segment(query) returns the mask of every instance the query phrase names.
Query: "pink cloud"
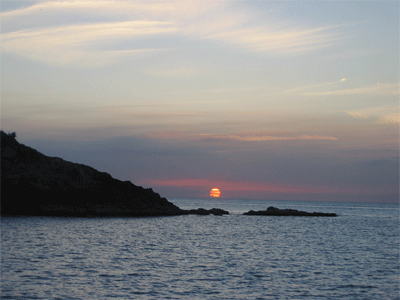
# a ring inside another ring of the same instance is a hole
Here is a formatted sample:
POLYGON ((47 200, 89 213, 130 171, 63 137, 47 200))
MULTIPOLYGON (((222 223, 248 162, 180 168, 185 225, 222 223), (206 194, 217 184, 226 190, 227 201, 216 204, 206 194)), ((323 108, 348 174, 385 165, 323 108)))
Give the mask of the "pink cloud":
POLYGON ((261 132, 249 133, 237 135, 229 134, 214 134, 198 133, 194 134, 179 132, 171 131, 173 132, 161 132, 157 133, 147 134, 146 137, 152 138, 167 139, 190 140, 216 140, 239 141, 248 142, 271 141, 278 141, 309 140, 330 140, 335 141, 339 139, 334 136, 310 135, 307 134, 290 136, 286 135, 274 135, 266 134, 261 132))

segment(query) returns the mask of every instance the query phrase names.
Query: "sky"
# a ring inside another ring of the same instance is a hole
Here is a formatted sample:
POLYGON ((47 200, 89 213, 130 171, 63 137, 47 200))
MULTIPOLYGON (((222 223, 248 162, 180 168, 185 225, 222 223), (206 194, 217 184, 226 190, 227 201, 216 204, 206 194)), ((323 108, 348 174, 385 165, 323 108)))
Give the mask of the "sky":
POLYGON ((399 1, 212 1, 1 1, 1 129, 7 132, 16 132, 18 141, 47 155, 91 166, 116 178, 149 188, 168 198, 209 198, 211 188, 220 188, 222 198, 318 201, 399 202, 399 1))

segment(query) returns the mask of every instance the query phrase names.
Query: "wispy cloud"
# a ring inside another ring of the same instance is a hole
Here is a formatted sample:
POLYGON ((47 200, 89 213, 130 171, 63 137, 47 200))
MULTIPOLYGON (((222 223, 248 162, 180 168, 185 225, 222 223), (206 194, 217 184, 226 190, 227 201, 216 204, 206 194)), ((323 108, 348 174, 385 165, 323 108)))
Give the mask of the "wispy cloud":
POLYGON ((191 39, 213 39, 244 50, 262 52, 278 55, 286 53, 302 53, 338 44, 344 38, 337 25, 312 28, 288 22, 281 22, 278 26, 274 21, 256 20, 249 11, 245 12, 234 11, 227 1, 203 2, 198 1, 158 2, 135 1, 52 1, 43 2, 21 9, 2 13, 2 51, 16 54, 32 59, 55 65, 92 65, 108 63, 122 55, 135 54, 156 49, 139 49, 133 45, 131 41, 139 41, 144 38, 180 36, 191 39), (130 44, 131 49, 119 49, 118 45, 123 42, 130 44), (105 44, 115 50, 104 49, 105 44), (248 25, 250 19, 253 25, 248 25))
POLYGON ((386 84, 378 84, 371 86, 360 87, 348 89, 339 89, 331 91, 300 93, 303 95, 322 95, 326 96, 335 95, 353 95, 360 94, 383 95, 398 95, 399 93, 399 84, 392 84, 388 83, 386 84))
POLYGON ((128 22, 106 23, 95 24, 75 25, 53 28, 21 30, 21 31, 6 33, 1 35, 2 42, 1 45, 2 51, 9 52, 47 63, 62 65, 73 63, 88 65, 104 64, 115 58, 116 55, 131 54, 136 54, 151 51, 160 50, 158 49, 117 49, 113 50, 103 49, 98 49, 95 44, 100 41, 104 42, 107 41, 113 42, 122 38, 126 39, 141 36, 157 35, 170 33, 176 31, 173 25, 167 22, 141 21, 130 21, 128 22))
POLYGON ((385 124, 400 124, 400 118, 399 107, 393 106, 381 106, 377 107, 373 107, 355 110, 347 111, 345 112, 356 119, 367 120, 371 120, 376 123, 385 124))
POLYGON ((336 27, 322 27, 314 29, 293 29, 271 30, 269 26, 256 26, 258 27, 247 28, 236 30, 227 30, 223 32, 210 35, 210 38, 219 40, 220 39, 228 43, 238 46, 247 50, 259 52, 267 52, 276 54, 299 53, 309 52, 314 50, 331 46, 338 43, 341 40, 340 35, 331 33, 331 30, 336 27))
POLYGON ((148 134, 147 137, 163 139, 195 140, 217 140, 232 141, 251 142, 274 141, 283 141, 306 140, 330 140, 335 141, 339 138, 332 136, 310 135, 306 134, 300 135, 279 135, 277 134, 273 135, 269 135, 261 133, 250 133, 237 135, 227 134, 219 134, 197 133, 192 134, 183 132, 163 132, 148 134))
POLYGON ((324 82, 322 83, 309 85, 301 86, 288 90, 279 93, 273 94, 275 95, 290 94, 292 93, 299 94, 301 93, 298 93, 303 91, 301 94, 305 94, 304 91, 324 88, 325 89, 334 86, 336 87, 343 82, 344 82, 348 79, 344 78, 342 79, 337 81, 329 82, 324 82))
POLYGON ((324 96, 347 95, 367 94, 374 95, 399 95, 399 84, 385 83, 378 83, 374 85, 368 86, 348 88, 342 88, 347 86, 348 79, 346 78, 339 79, 341 80, 330 82, 326 82, 318 84, 308 85, 298 87, 278 93, 273 95, 293 94, 309 96, 324 96))

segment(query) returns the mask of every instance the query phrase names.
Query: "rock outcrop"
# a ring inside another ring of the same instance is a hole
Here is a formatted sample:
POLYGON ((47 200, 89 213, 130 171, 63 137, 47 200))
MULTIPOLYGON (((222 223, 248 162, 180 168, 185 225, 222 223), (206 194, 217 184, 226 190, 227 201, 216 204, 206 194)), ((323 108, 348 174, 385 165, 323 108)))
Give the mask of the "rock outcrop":
POLYGON ((205 215, 209 215, 211 214, 220 216, 229 214, 229 212, 221 209, 215 208, 208 210, 201 208, 198 209, 184 210, 184 214, 188 214, 205 215))
POLYGON ((310 217, 308 216, 317 217, 333 217, 338 216, 334 213, 327 213, 315 212, 311 213, 292 209, 280 209, 270 206, 267 210, 263 211, 254 211, 252 210, 248 212, 244 213, 244 215, 253 215, 274 216, 305 216, 310 217))
MULTIPOLYGON (((86 165, 69 162, 57 157, 49 157, 31 148, 21 144, 16 139, 15 134, 7 134, 1 131, 1 215, 73 216, 77 217, 102 216, 164 216, 194 214, 207 214, 202 210, 182 210, 152 190, 137 186, 128 181, 121 181, 113 178, 108 173, 100 172, 86 165)), ((220 214, 219 210, 210 210, 209 213, 220 214)))

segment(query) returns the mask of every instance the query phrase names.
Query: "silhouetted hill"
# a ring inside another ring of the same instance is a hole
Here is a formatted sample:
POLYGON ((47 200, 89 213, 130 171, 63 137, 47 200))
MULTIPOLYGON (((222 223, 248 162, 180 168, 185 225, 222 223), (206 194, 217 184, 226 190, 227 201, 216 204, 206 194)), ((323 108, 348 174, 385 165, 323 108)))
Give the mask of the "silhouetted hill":
POLYGON ((147 216, 187 214, 176 206, 150 189, 145 189, 135 185, 128 181, 124 182, 113 178, 107 173, 100 172, 86 165, 69 162, 57 157, 48 157, 31 148, 21 144, 17 141, 14 134, 7 134, 1 131, 1 215, 48 215, 71 216, 147 216))
POLYGON ((121 181, 113 178, 107 173, 98 171, 86 165, 69 162, 57 157, 49 157, 31 148, 17 142, 15 133, 7 134, 1 131, 1 215, 59 216, 87 217, 92 216, 163 216, 195 214, 200 215, 206 215, 210 214, 219 215, 229 214, 229 212, 214 208, 209 210, 201 209, 182 210, 152 190, 137 186, 128 181, 121 181))

